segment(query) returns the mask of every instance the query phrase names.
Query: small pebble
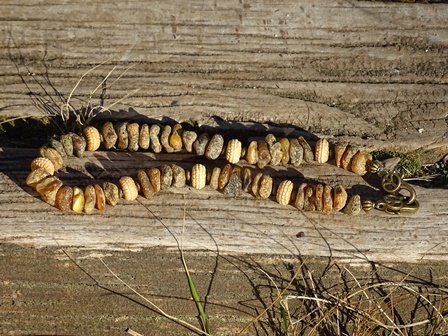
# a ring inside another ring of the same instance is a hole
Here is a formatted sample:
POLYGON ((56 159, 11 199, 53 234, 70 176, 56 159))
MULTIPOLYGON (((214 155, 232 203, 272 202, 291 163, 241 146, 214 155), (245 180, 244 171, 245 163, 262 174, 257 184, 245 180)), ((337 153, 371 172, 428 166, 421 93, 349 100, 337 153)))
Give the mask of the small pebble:
POLYGON ((150 144, 149 125, 147 124, 143 124, 140 129, 139 140, 139 147, 144 150, 150 149, 149 148, 150 144))
POLYGON ((197 155, 199 156, 203 156, 205 153, 207 145, 210 140, 210 136, 206 133, 202 133, 195 141, 193 144, 193 148, 197 155))
POLYGON ((235 197, 241 194, 242 188, 242 181, 240 176, 240 172, 235 168, 232 173, 228 182, 223 191, 224 195, 228 196, 235 197))
POLYGON ((314 154, 312 149, 308 142, 302 137, 304 136, 300 136, 298 139, 299 142, 303 149, 303 160, 304 158, 305 162, 310 163, 314 161, 314 154))
POLYGON ((162 150, 162 146, 159 139, 159 135, 161 127, 159 125, 155 124, 151 125, 149 133, 150 139, 150 146, 154 153, 160 153, 162 150))
POLYGON ((182 140, 185 148, 187 152, 191 153, 193 149, 193 143, 196 141, 197 137, 197 133, 193 131, 185 130, 182 133, 182 140))
POLYGON ((205 157, 210 160, 216 160, 222 152, 224 144, 224 140, 222 136, 219 134, 215 134, 211 139, 208 144, 205 153, 205 157))
POLYGON ((128 148, 129 142, 128 134, 127 129, 127 122, 124 122, 117 125, 116 131, 118 138, 117 144, 116 145, 118 149, 123 150, 128 148))

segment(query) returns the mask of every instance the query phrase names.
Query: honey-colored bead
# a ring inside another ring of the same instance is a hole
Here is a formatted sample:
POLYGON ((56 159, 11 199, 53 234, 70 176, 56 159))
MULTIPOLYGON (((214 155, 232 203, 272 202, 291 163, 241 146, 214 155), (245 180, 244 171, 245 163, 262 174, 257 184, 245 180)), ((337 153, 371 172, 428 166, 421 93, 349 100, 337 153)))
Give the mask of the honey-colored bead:
POLYGON ((257 173, 254 177, 252 181, 252 184, 251 189, 252 193, 255 197, 259 198, 259 193, 260 181, 263 175, 262 173, 257 173))
POLYGON ((323 211, 326 212, 327 215, 330 215, 333 209, 333 208, 332 187, 328 185, 325 185, 323 193, 323 211))
POLYGON ((259 142, 258 140, 258 159, 257 166, 261 169, 262 169, 267 165, 268 165, 271 160, 271 157, 268 145, 264 140, 260 140, 259 142))
POLYGON ((214 167, 211 174, 209 184, 212 189, 217 190, 219 186, 219 177, 221 172, 221 168, 217 167, 214 167))
POLYGON ((276 195, 276 199, 279 204, 283 205, 287 205, 289 204, 291 200, 291 196, 293 189, 294 186, 291 180, 283 180, 279 185, 277 189, 276 195))
POLYGON ((54 176, 49 176, 44 179, 38 183, 36 185, 36 190, 42 197, 45 202, 53 206, 55 205, 57 192, 62 185, 63 185, 62 181, 58 178, 54 176))
POLYGON ((303 152, 304 154, 303 148, 300 144, 298 140, 299 139, 292 139, 290 142, 290 160, 292 165, 296 167, 298 167, 302 164, 303 160, 303 152))
POLYGON ((269 198, 272 192, 273 184, 273 178, 267 175, 263 175, 260 179, 258 192, 258 196, 263 199, 265 199, 269 198))
POLYGON ((242 145, 241 141, 237 139, 232 139, 228 142, 226 150, 226 159, 229 163, 234 164, 238 163, 241 157, 242 145))
POLYGON ((161 173, 159 169, 154 167, 153 166, 147 173, 147 174, 153 187, 155 193, 159 192, 161 189, 161 173))
POLYGON ((317 211, 323 211, 323 194, 324 188, 322 184, 317 184, 314 191, 314 200, 315 206, 317 211))
POLYGON ((79 213, 83 212, 85 203, 84 191, 80 188, 75 186, 74 188, 73 186, 73 199, 72 210, 78 213, 79 213))
POLYGON ((162 150, 162 146, 159 139, 159 135, 161 128, 159 125, 155 124, 153 125, 151 125, 149 133, 150 137, 150 146, 154 153, 160 153, 162 150))
POLYGON ((186 181, 186 177, 185 170, 181 167, 177 165, 173 164, 171 164, 171 168, 173 173, 173 179, 172 186, 176 188, 181 188, 185 186, 186 181))
POLYGON ((62 157, 59 152, 52 148, 46 147, 41 147, 40 150, 40 155, 48 159, 53 163, 54 167, 54 171, 58 171, 59 170, 63 167, 64 163, 64 161, 62 157))
POLYGON ((139 147, 139 133, 140 125, 137 123, 129 123, 126 125, 126 129, 128 134, 128 147, 127 147, 129 151, 134 152, 138 151, 139 147))
POLYGON ((37 183, 38 183, 47 177, 52 176, 44 169, 46 168, 36 168, 35 170, 31 171, 27 177, 26 182, 27 185, 31 187, 35 187, 37 183))
POLYGON ((96 198, 96 208, 101 211, 103 211, 105 208, 106 201, 105 194, 103 189, 100 185, 96 184, 94 186, 96 198))
POLYGON ((290 142, 287 138, 283 138, 278 142, 280 142, 283 155, 282 156, 281 162, 283 165, 287 165, 289 163, 290 159, 290 142))
POLYGON ((232 167, 230 164, 226 164, 222 169, 219 177, 218 184, 218 189, 221 190, 226 186, 229 181, 230 177, 232 173, 232 167))
POLYGON ((330 152, 329 144, 328 140, 324 139, 318 139, 315 146, 315 160, 319 163, 324 163, 328 161, 330 152))
POLYGON ((303 160, 304 158, 305 162, 310 163, 314 161, 314 154, 311 147, 307 141, 305 140, 303 136, 299 136, 298 140, 303 149, 303 160))
POLYGON ((187 152, 191 153, 193 149, 193 143, 196 141, 197 137, 197 133, 193 131, 188 130, 184 130, 181 135, 183 143, 184 146, 187 152))
POLYGON ((168 165, 163 165, 160 167, 161 177, 161 190, 167 190, 171 187, 173 179, 173 173, 172 168, 168 165))
POLYGON ((169 139, 172 130, 171 126, 167 125, 165 125, 160 136, 160 142, 162 146, 167 153, 172 153, 174 152, 174 148, 170 146, 169 139))
POLYGON ((141 191, 146 199, 151 200, 153 199, 154 195, 154 189, 146 172, 142 170, 138 170, 137 173, 137 178, 141 187, 141 191))
POLYGON ((104 182, 103 187, 106 203, 114 207, 118 202, 119 200, 119 190, 118 186, 113 183, 109 182, 104 182))
POLYGON ((352 216, 357 215, 359 214, 362 208, 362 206, 361 199, 359 195, 353 195, 348 201, 343 211, 345 213, 352 216))
POLYGON ((196 164, 192 167, 191 176, 191 186, 194 188, 199 190, 204 188, 206 185, 206 168, 204 165, 200 164, 196 164))
POLYGON ((61 186, 58 190, 56 196, 55 206, 60 210, 63 211, 69 211, 72 209, 73 203, 73 188, 69 186, 61 186))
POLYGON ((80 158, 83 157, 86 147, 86 140, 84 136, 76 135, 78 134, 73 134, 72 137, 73 148, 73 152, 75 156, 80 158))
POLYGON ((256 141, 251 141, 248 146, 246 153, 246 160, 248 163, 249 164, 254 165, 258 163, 258 142, 256 141))
POLYGON ((116 144, 117 148, 121 150, 127 149, 129 145, 129 136, 127 130, 127 122, 124 122, 117 125, 116 131, 118 138, 118 140, 116 144))
POLYGON ((101 141, 100 134, 98 130, 95 127, 91 126, 87 126, 83 131, 84 136, 86 140, 86 149, 89 151, 96 151, 100 147, 101 141))
POLYGON ((104 148, 109 149, 113 148, 117 142, 118 136, 116 132, 112 123, 113 122, 107 122, 102 126, 101 131, 101 133, 103 137, 103 144, 104 148))
POLYGON ((304 191, 304 203, 303 210, 306 211, 314 211, 316 210, 315 201, 314 188, 311 186, 307 186, 304 191))
POLYGON ((305 199, 305 190, 308 186, 307 183, 301 183, 297 191, 296 197, 294 205, 297 209, 302 210, 304 209, 305 199))
POLYGON ((65 151, 67 156, 73 156, 73 141, 72 137, 73 133, 68 133, 61 136, 60 141, 65 151))
POLYGON ((148 150, 150 145, 149 124, 143 124, 140 129, 139 138, 139 147, 144 150, 148 150))
POLYGON ((244 159, 246 156, 246 147, 242 147, 240 159, 244 159))
POLYGON ((172 132, 170 137, 169 140, 170 145, 174 150, 176 152, 180 151, 182 149, 183 145, 181 134, 182 134, 182 126, 179 124, 175 124, 172 129, 172 132))
POLYGON ((129 176, 124 176, 120 178, 119 182, 121 189, 123 192, 123 198, 131 201, 136 199, 138 195, 138 190, 136 185, 133 179, 129 176))
POLYGON ((49 159, 42 157, 37 157, 39 158, 35 158, 31 163, 31 171, 33 171, 39 168, 43 168, 49 175, 54 175, 54 165, 49 159))
POLYGON ((250 169, 246 167, 244 167, 242 173, 242 189, 244 192, 248 192, 251 190, 252 182, 252 173, 250 169))
POLYGON ((339 211, 343 209, 345 207, 347 200, 347 193, 342 185, 338 185, 334 188, 333 193, 333 208, 335 211, 339 211))
POLYGON ((351 163, 352 159, 358 151, 359 150, 355 147, 348 145, 342 157, 341 161, 341 165, 343 169, 347 170, 351 170, 351 163))
POLYGON ((372 163, 372 158, 371 154, 365 151, 359 151, 359 152, 355 154, 351 160, 351 171, 361 176, 365 175, 368 172, 371 161, 372 163))
POLYGON ((216 160, 222 152, 224 144, 224 140, 222 136, 219 134, 214 134, 212 138, 210 140, 207 146, 205 153, 205 157, 210 160, 216 160))
POLYGON ((95 189, 93 185, 89 185, 85 188, 84 195, 85 200, 84 207, 84 211, 87 215, 88 214, 92 213, 95 207, 96 203, 96 194, 95 189))
POLYGON ((337 167, 342 167, 342 158, 344 154, 347 147, 347 144, 345 143, 337 143, 334 148, 334 151, 335 163, 337 167))

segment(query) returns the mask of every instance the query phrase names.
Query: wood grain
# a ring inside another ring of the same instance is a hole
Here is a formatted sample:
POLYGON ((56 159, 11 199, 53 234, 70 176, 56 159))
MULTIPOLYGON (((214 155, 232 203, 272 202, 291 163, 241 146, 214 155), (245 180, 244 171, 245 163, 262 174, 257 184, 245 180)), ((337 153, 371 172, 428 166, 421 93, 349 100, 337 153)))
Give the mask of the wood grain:
MULTIPOLYGON (((98 64, 107 63, 85 76, 69 102, 79 109, 111 69, 117 67, 108 81, 103 104, 109 106, 135 89, 141 91, 112 107, 159 118, 166 116, 180 120, 191 120, 201 124, 212 123, 215 116, 228 121, 254 121, 293 125, 311 132, 381 140, 384 147, 418 154, 424 161, 434 162, 448 152, 446 124, 447 117, 448 41, 447 24, 448 10, 445 5, 407 4, 348 1, 336 3, 321 0, 311 2, 286 0, 254 4, 241 1, 196 1, 194 5, 169 1, 153 1, 149 7, 145 1, 135 1, 111 3, 72 1, 61 3, 35 1, 21 4, 7 4, 2 7, 3 16, 0 25, 4 38, 0 41, 1 109, 3 115, 20 116, 56 113, 62 106, 61 96, 67 99, 81 76, 98 64)), ((99 91, 90 99, 93 104, 100 104, 99 91)))
MULTIPOLYGON (((112 110, 97 117, 185 121, 198 126, 243 133, 271 131, 340 138, 371 147, 414 153, 424 162, 436 162, 448 152, 448 9, 447 5, 340 0, 216 1, 131 0, 110 2, 74 0, 67 1, 32 0, 2 2, 0 18, 0 122, 7 118, 54 116, 68 103, 76 110, 91 103, 112 110), (103 88, 100 82, 111 72, 103 88)), ((63 213, 45 203, 24 183, 32 159, 37 155, 36 130, 24 129, 0 138, 0 204, 1 334, 122 335, 126 327, 154 335, 183 334, 187 332, 134 300, 97 259, 102 257, 127 283, 174 315, 197 325, 196 311, 191 304, 178 249, 180 241, 187 252, 188 263, 215 334, 232 336, 274 301, 277 293, 266 273, 282 289, 291 281, 292 273, 305 265, 290 294, 309 293, 311 274, 318 285, 314 294, 320 297, 333 293, 338 296, 364 283, 409 281, 408 286, 423 285, 446 288, 448 190, 416 187, 421 209, 416 215, 391 216, 375 211, 352 218, 340 213, 331 216, 300 212, 289 206, 281 206, 271 200, 257 200, 246 194, 234 200, 209 189, 198 191, 187 188, 159 193, 151 203, 142 198, 90 215, 63 213)), ((66 162, 72 168, 60 174, 65 183, 81 185, 134 173, 139 169, 174 161, 189 167, 196 157, 98 152, 66 162)), ((340 182, 364 194, 375 194, 368 181, 329 165, 305 165, 299 170, 268 170, 276 176, 316 179, 329 183, 340 182)), ((249 334, 279 334, 280 319, 275 310, 251 328, 249 334)), ((413 315, 417 305, 409 304, 404 316, 413 315)), ((400 313, 394 310, 394 317, 402 324, 400 313)))
MULTIPOLYGON (((167 118, 236 131, 264 123, 264 128, 286 126, 286 133, 298 131, 336 136, 372 146, 416 152, 423 160, 434 161, 447 152, 447 27, 448 7, 441 5, 405 4, 347 1, 332 4, 326 1, 292 2, 286 0, 274 3, 214 2, 198 1, 193 5, 168 1, 156 2, 131 1, 108 4, 97 2, 86 4, 74 1, 59 4, 38 1, 3 6, 0 70, 1 78, 0 98, 2 115, 16 117, 58 113, 67 101, 76 109, 89 103, 110 106, 137 88, 141 90, 111 107, 115 119, 144 116, 157 119, 167 118), (113 68, 105 87, 93 92, 113 68), (84 73, 83 79, 70 95, 84 73)), ((444 225, 446 190, 417 189, 423 209, 415 216, 392 217, 377 213, 349 219, 341 213, 331 217, 303 213, 268 202, 248 198, 228 199, 217 193, 186 190, 160 194, 153 203, 122 204, 102 214, 87 216, 60 213, 29 194, 23 183, 33 151, 4 148, 2 154, 2 234, 5 241, 41 246, 58 244, 102 248, 157 246, 175 246, 181 231, 183 211, 187 211, 184 247, 192 249, 221 249, 228 252, 301 253, 312 255, 335 255, 346 258, 411 261, 445 258, 446 236, 444 225), (294 238, 302 230, 306 238, 294 238)), ((86 169, 94 170, 101 181, 102 164, 114 176, 130 169, 135 171, 139 158, 98 152, 72 167, 82 175, 72 172, 63 176, 68 179, 91 178, 86 169)), ((366 183, 334 168, 311 167, 303 175, 322 179, 339 180, 347 185, 366 183)))
MULTIPOLYGON (((122 201, 115 207, 107 207, 104 212, 95 211, 92 215, 64 213, 46 204, 36 195, 35 191, 24 184, 30 162, 37 151, 15 149, 9 153, 4 149, 0 156, 7 167, 1 175, 0 200, 2 207, 1 233, 3 241, 38 247, 51 246, 76 246, 89 249, 125 249, 138 250, 145 247, 163 246, 177 249, 182 239, 185 250, 198 250, 228 254, 248 254, 246 253, 337 257, 357 264, 372 260, 388 262, 417 262, 421 260, 445 260, 448 237, 446 230, 446 204, 448 192, 442 189, 415 188, 422 207, 417 214, 394 216, 375 211, 351 217, 341 213, 334 213, 330 216, 318 213, 297 211, 293 206, 281 206, 272 200, 260 200, 246 194, 236 198, 229 198, 209 188, 199 191, 188 187, 161 192, 151 202, 141 197, 135 202, 122 201)), ((67 172, 59 175, 65 184, 83 186, 90 183, 116 179, 123 175, 136 175, 137 169, 145 169, 173 161, 188 167, 198 160, 192 156, 139 153, 133 157, 129 153, 109 152, 89 152, 84 159, 67 159, 67 172)), ((268 169, 275 178, 290 178, 294 181, 319 180, 330 184, 341 183, 348 187, 349 192, 355 192, 372 197, 379 197, 370 181, 331 165, 318 163, 304 165, 299 171, 289 168, 268 169)))

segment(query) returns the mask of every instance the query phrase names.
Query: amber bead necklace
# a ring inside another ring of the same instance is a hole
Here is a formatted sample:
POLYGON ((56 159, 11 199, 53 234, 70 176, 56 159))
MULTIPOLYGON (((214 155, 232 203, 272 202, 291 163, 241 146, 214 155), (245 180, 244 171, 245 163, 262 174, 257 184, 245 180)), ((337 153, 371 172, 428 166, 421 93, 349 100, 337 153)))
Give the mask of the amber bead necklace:
POLYGON ((170 125, 148 124, 140 124, 133 122, 121 122, 115 125, 108 121, 98 128, 91 126, 84 127, 83 134, 68 133, 49 141, 49 145, 40 148, 40 155, 31 162, 31 171, 26 180, 27 185, 36 189, 45 202, 63 211, 70 211, 92 213, 95 208, 103 211, 106 205, 115 206, 121 197, 132 202, 140 194, 151 201, 157 192, 173 187, 180 188, 189 185, 196 189, 204 189, 206 185, 227 195, 235 197, 242 192, 252 193, 256 198, 267 199, 273 196, 280 205, 291 205, 300 210, 325 212, 329 215, 334 211, 342 211, 349 215, 357 215, 363 210, 368 211, 375 208, 391 214, 412 213, 417 211, 419 207, 414 188, 404 181, 402 175, 398 171, 388 170, 380 161, 373 161, 370 153, 345 143, 330 144, 325 138, 318 139, 313 148, 303 137, 276 139, 274 135, 268 134, 264 139, 251 141, 245 146, 239 139, 232 139, 225 143, 223 136, 219 134, 198 133, 183 129, 181 124, 170 125), (85 151, 97 151, 101 147, 108 151, 114 149, 133 152, 140 150, 158 153, 186 152, 204 156, 209 160, 215 160, 222 156, 228 163, 222 167, 216 166, 209 172, 204 165, 198 162, 189 171, 175 164, 167 164, 144 171, 138 169, 136 180, 130 176, 122 176, 117 183, 107 182, 87 186, 83 189, 65 185, 56 175, 64 166, 64 160, 69 156, 83 157, 85 151), (291 180, 286 179, 275 185, 271 176, 254 170, 255 166, 262 170, 267 166, 290 165, 297 168, 304 162, 327 163, 332 153, 336 166, 362 176, 368 173, 378 174, 381 179, 381 188, 385 197, 376 201, 364 200, 358 195, 348 195, 343 185, 330 186, 320 183, 314 184, 302 183, 296 186, 291 180), (237 166, 245 161, 250 166, 237 166))

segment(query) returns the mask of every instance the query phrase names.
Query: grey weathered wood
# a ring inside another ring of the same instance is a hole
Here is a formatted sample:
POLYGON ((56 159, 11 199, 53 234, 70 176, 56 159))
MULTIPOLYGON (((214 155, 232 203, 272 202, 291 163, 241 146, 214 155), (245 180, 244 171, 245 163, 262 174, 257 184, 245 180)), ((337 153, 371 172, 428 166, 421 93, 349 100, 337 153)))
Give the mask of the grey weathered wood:
MULTIPOLYGON (((186 250, 201 250, 224 253, 256 253, 338 257, 356 263, 370 260, 396 262, 417 262, 421 260, 445 260, 447 256, 446 214, 447 190, 416 187, 421 206, 419 212, 411 215, 393 216, 376 211, 351 217, 341 213, 335 213, 330 216, 318 213, 301 212, 291 206, 281 206, 273 200, 258 200, 247 194, 237 198, 229 198, 209 188, 199 191, 188 187, 162 192, 151 202, 140 197, 134 202, 123 201, 117 207, 107 207, 105 211, 87 215, 61 212, 40 200, 34 190, 24 184, 30 162, 37 152, 28 150, 4 150, 0 156, 8 168, 2 175, 0 202, 2 208, 1 233, 3 241, 40 247, 49 246, 75 246, 91 249, 134 249, 159 246, 177 248, 183 232, 183 245, 186 250)), ((94 152, 81 159, 69 158, 66 165, 77 171, 60 175, 65 183, 83 186, 94 181, 110 180, 123 175, 135 175, 137 169, 145 169, 184 158, 183 155, 159 155, 140 153, 136 154, 109 152, 94 152)), ((317 179, 330 184, 340 183, 366 195, 375 196, 374 190, 363 178, 328 164, 307 164, 299 170, 280 168, 269 172, 275 176, 292 178, 296 181, 317 179)), ((188 167, 197 159, 187 154, 187 160, 178 162, 188 167)))
MULTIPOLYGON (((227 120, 269 122, 286 124, 329 135, 350 135, 383 141, 385 146, 403 151, 415 151, 426 161, 438 161, 447 151, 446 115, 447 107, 447 24, 448 8, 444 5, 409 4, 348 1, 336 3, 326 1, 296 2, 285 0, 260 4, 227 1, 217 2, 200 1, 193 4, 164 1, 147 3, 143 1, 92 4, 86 7, 75 2, 60 4, 35 2, 2 6, 3 15, 0 68, 2 74, 0 96, 2 114, 11 116, 38 115, 44 112, 36 109, 27 93, 31 92, 47 102, 46 111, 57 111, 62 103, 53 90, 59 91, 66 99, 80 77, 95 65, 107 63, 85 76, 70 102, 78 109, 113 66, 117 66, 109 81, 105 103, 107 107, 135 89, 141 90, 114 107, 160 118, 166 116, 181 120, 194 120, 200 124, 209 123, 214 115, 227 120), (130 66, 121 79, 110 85, 130 66), (177 100, 176 108, 170 105, 177 100)), ((92 102, 99 103, 98 91, 92 102)))
MULTIPOLYGON (((44 4, 40 2, 3 6, 3 33, 0 65, 3 86, 0 90, 1 109, 4 116, 37 116, 43 113, 58 113, 64 102, 55 91, 67 99, 81 76, 98 64, 105 63, 85 76, 69 101, 76 109, 84 105, 90 94, 113 67, 117 67, 108 80, 104 105, 109 106, 136 88, 141 90, 111 108, 124 111, 111 117, 117 118, 144 115, 158 119, 167 118, 238 130, 238 123, 267 122, 327 135, 339 135, 367 146, 415 151, 428 160, 434 160, 446 152, 447 71, 447 7, 442 5, 399 4, 350 1, 335 3, 324 1, 306 3, 286 1, 262 4, 197 2, 194 6, 166 1, 148 4, 138 1, 109 4, 96 3, 87 8, 75 2, 68 4, 44 4)), ((39 246, 59 244, 78 245, 93 248, 141 247, 159 245, 176 246, 170 230, 179 237, 184 209, 188 212, 184 245, 188 248, 220 249, 227 252, 300 253, 314 255, 363 256, 385 260, 415 261, 421 258, 440 259, 445 257, 444 206, 446 191, 417 188, 423 209, 415 216, 395 217, 374 213, 348 220, 344 215, 303 214, 288 207, 244 197, 232 201, 215 192, 178 191, 161 195, 152 203, 123 204, 102 214, 87 216, 60 213, 21 189, 26 171, 19 158, 30 160, 32 155, 25 151, 4 148, 2 155, 20 168, 2 172, 2 235, 5 240, 39 246), (299 231, 305 231, 305 238, 294 238, 299 231)), ((331 180, 335 178, 347 185, 363 181, 333 168, 312 167, 303 175, 331 180)), ((135 170, 136 158, 126 158, 119 163, 135 170)), ((99 91, 93 94, 92 103, 99 103, 99 91)), ((119 165, 116 161, 107 167, 110 173, 119 165)), ((76 167, 83 170, 84 161, 76 167)))

